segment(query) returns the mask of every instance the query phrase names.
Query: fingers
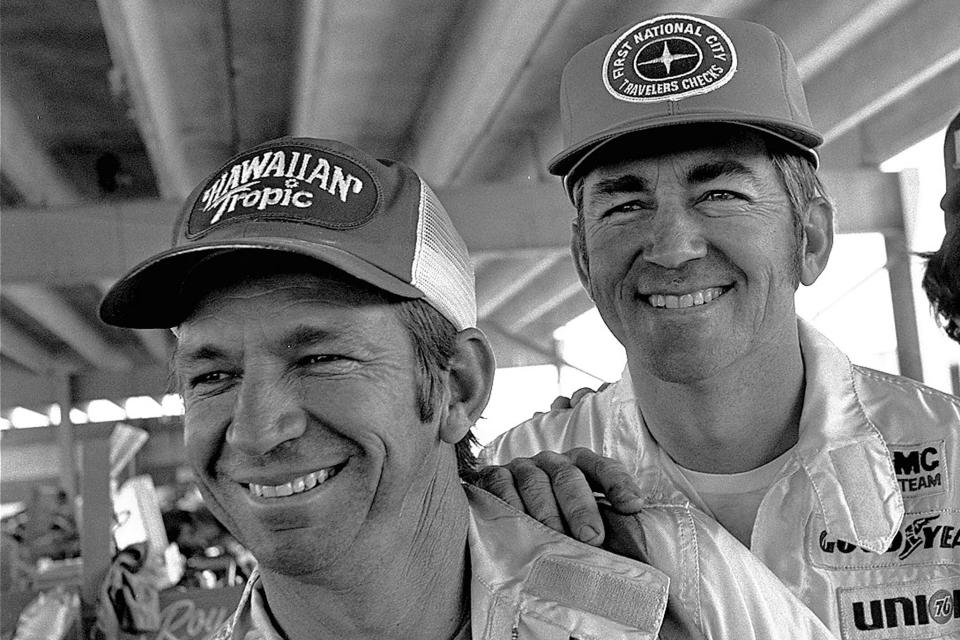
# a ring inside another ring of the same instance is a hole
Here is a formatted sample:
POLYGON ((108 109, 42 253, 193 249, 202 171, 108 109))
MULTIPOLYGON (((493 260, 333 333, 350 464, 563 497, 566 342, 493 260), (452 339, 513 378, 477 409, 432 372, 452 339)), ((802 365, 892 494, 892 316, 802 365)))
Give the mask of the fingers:
POLYGON ((594 393, 594 390, 588 387, 584 387, 577 390, 571 395, 569 403, 571 407, 575 406, 584 398, 589 395, 594 393))
POLYGON ((643 499, 638 484, 623 464, 616 460, 599 455, 586 448, 575 448, 564 454, 548 451, 541 452, 532 458, 518 458, 503 466, 485 467, 479 471, 476 484, 549 527, 591 545, 600 546, 604 539, 604 530, 594 492, 602 492, 615 510, 625 514, 637 513, 642 509, 643 499))
POLYGON ((643 500, 641 491, 635 479, 622 463, 614 459, 605 457, 585 448, 575 448, 565 453, 569 459, 583 474, 593 490, 604 494, 615 510, 621 513, 628 514, 639 512, 642 508, 643 500))
POLYGON ((487 466, 480 469, 473 481, 475 485, 496 496, 518 510, 525 511, 524 504, 515 487, 513 475, 506 466, 487 466))
POLYGON ((528 458, 518 458, 513 460, 507 465, 514 477, 516 489, 523 502, 525 512, 547 526, 561 533, 567 533, 551 484, 551 478, 538 465, 536 461, 537 455, 534 459, 528 458))
MULTIPOLYGON (((596 546, 602 544, 604 537, 604 529, 595 497, 586 477, 566 456, 553 452, 545 451, 536 455, 531 461, 542 474, 548 478, 547 485, 551 490, 551 494, 547 496, 539 492, 531 498, 538 501, 542 498, 551 502, 552 508, 558 510, 558 518, 562 517, 561 521, 566 523, 565 533, 583 542, 596 546)), ((521 494, 526 505, 528 503, 527 495, 521 487, 521 494)), ((537 505, 546 511, 550 506, 537 505)))
MULTIPOLYGON (((577 390, 569 397, 563 396, 559 396, 554 399, 549 407, 551 411, 570 409, 578 404, 585 397, 595 392, 594 390, 588 387, 584 387, 577 390)), ((603 383, 599 390, 604 389, 610 383, 603 383)))

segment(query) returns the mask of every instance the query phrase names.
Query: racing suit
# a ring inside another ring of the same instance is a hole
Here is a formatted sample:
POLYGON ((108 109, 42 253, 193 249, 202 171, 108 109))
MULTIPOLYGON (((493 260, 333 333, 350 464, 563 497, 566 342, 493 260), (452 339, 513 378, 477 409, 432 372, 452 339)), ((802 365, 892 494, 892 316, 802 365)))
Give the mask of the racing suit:
MULTIPOLYGON (((474 640, 534 639, 538 640, 579 639, 629 640, 666 639, 826 639, 834 637, 768 570, 744 571, 745 566, 756 563, 745 548, 729 535, 704 535, 711 519, 688 507, 650 505, 643 513, 627 517, 603 508, 610 547, 625 557, 575 541, 547 527, 480 489, 464 484, 470 506, 468 541, 470 564, 470 631, 474 640), (709 573, 700 571, 704 552, 725 559, 709 573)), ((280 640, 284 636, 272 624, 259 576, 256 571, 248 582, 235 613, 212 635, 213 640, 280 640)))
MULTIPOLYGON (((835 633, 846 640, 912 638, 960 638, 960 501, 954 479, 960 457, 960 400, 905 378, 852 365, 843 353, 802 319, 798 320, 806 383, 798 443, 759 506, 750 545, 758 572, 764 564, 835 633)), ((640 416, 628 370, 622 379, 601 392, 588 396, 573 408, 540 415, 507 432, 485 448, 481 457, 485 464, 503 464, 516 457, 529 456, 543 450, 563 451, 582 446, 625 463, 651 501, 689 505, 710 513, 671 458, 657 445, 640 416)), ((705 557, 705 572, 714 559, 705 557)), ((714 521, 714 534, 724 530, 714 521)))

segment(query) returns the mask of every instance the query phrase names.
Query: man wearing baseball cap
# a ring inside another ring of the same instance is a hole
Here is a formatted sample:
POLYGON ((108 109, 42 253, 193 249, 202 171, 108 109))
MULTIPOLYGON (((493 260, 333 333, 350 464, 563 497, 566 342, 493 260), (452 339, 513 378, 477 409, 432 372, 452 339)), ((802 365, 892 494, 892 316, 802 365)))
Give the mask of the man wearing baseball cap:
POLYGON ((549 162, 577 210, 571 246, 577 270, 608 328, 625 348, 628 361, 621 380, 565 409, 537 416, 491 443, 481 457, 495 466, 483 471, 483 486, 543 521, 596 545, 603 540, 603 524, 593 508, 591 485, 625 513, 646 504, 693 504, 753 553, 755 571, 770 569, 835 633, 845 638, 960 637, 960 498, 955 484, 960 460, 960 400, 904 378, 856 366, 794 311, 797 285, 813 285, 826 265, 833 244, 834 212, 816 173, 821 137, 811 123, 796 66, 780 37, 759 24, 705 16, 669 14, 647 17, 593 42, 574 55, 563 72, 560 102, 565 148, 549 162))
POLYGON ((946 179, 946 190, 941 202, 946 232, 940 248, 936 251, 925 256, 928 260, 923 280, 923 286, 939 321, 949 337, 960 343, 960 158, 960 112, 948 126, 944 143, 944 164, 946 179))
POLYGON ((677 637, 828 638, 827 630, 772 574, 742 571, 753 559, 730 537, 705 536, 710 519, 688 508, 670 505, 630 517, 607 512, 612 553, 572 540, 459 479, 475 466, 470 430, 489 398, 495 363, 488 342, 477 328, 473 273, 465 245, 433 192, 412 169, 332 140, 283 137, 241 153, 201 183, 187 201, 174 229, 173 247, 132 268, 106 295, 99 311, 104 322, 123 327, 172 327, 178 339, 173 369, 183 397, 185 448, 207 507, 259 561, 234 614, 216 633, 216 638, 653 638, 665 632, 677 637), (700 575, 702 551, 723 559, 700 575))

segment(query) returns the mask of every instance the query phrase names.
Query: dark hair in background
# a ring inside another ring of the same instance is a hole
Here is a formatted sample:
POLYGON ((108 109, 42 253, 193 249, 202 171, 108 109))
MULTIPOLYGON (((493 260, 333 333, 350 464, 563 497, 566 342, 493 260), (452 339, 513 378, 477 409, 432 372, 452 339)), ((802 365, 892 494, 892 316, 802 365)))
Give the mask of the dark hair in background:
POLYGON ((960 327, 955 319, 960 318, 960 226, 956 226, 944 237, 942 245, 936 252, 919 254, 928 261, 921 284, 931 304, 938 323, 952 340, 960 342, 960 327))

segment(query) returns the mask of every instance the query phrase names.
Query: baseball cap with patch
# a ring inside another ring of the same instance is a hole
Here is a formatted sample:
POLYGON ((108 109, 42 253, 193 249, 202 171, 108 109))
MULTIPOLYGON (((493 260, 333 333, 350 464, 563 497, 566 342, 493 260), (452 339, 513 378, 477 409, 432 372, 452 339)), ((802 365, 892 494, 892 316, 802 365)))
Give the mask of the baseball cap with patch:
POLYGON ((780 37, 762 25, 744 21, 695 15, 670 13, 655 16, 596 39, 573 56, 564 69, 561 82, 561 121, 565 148, 548 163, 550 173, 564 177, 569 192, 569 180, 584 161, 606 143, 627 133, 692 123, 732 123, 752 128, 792 144, 818 165, 816 149, 824 140, 812 125, 795 61, 780 37))
POLYGON ((948 126, 944 143, 944 161, 946 184, 946 189, 940 205, 945 214, 950 214, 954 216, 960 216, 960 112, 948 126))
POLYGON ((110 325, 138 328, 164 328, 178 326, 190 313, 178 301, 200 262, 227 252, 254 250, 291 253, 314 258, 382 290, 409 299, 424 299, 460 329, 476 326, 476 309, 473 270, 465 245, 433 191, 412 169, 399 162, 378 159, 338 141, 303 138, 282 138, 264 143, 236 156, 200 184, 188 198, 174 228, 173 247, 150 258, 133 268, 108 291, 100 306, 100 317, 110 325))

